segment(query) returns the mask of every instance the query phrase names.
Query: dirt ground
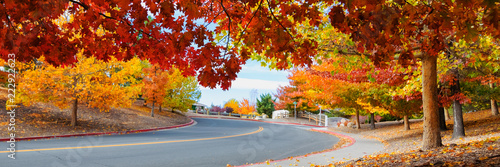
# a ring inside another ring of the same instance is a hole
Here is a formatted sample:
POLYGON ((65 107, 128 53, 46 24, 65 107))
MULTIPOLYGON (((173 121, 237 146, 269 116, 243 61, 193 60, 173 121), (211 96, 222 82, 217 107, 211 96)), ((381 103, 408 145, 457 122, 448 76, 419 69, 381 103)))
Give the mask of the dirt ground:
POLYGON ((423 129, 423 122, 420 120, 413 120, 411 124, 411 130, 405 131, 402 122, 394 122, 376 123, 376 129, 371 130, 369 125, 363 123, 361 129, 357 129, 345 127, 337 128, 330 128, 330 130, 351 133, 360 134, 369 138, 377 139, 385 144, 385 150, 375 155, 368 156, 360 159, 346 162, 339 162, 334 166, 500 166, 500 115, 492 116, 490 110, 474 112, 464 114, 465 137, 456 139, 451 138, 453 131, 453 121, 448 119, 447 124, 448 130, 441 132, 442 139, 444 146, 439 148, 428 150, 420 150, 421 146, 423 129))
MULTIPOLYGON (((78 123, 76 127, 70 126, 70 109, 60 109, 50 104, 40 103, 30 106, 21 106, 16 108, 15 123, 15 132, 16 138, 26 137, 58 135, 88 133, 122 131, 144 129, 170 126, 191 122, 184 114, 177 112, 172 112, 165 110, 159 112, 157 108, 155 112, 155 117, 150 116, 150 108, 143 106, 143 101, 136 101, 133 105, 127 108, 112 108, 109 112, 100 111, 97 109, 89 108, 84 105, 78 105, 78 123)), ((0 103, 2 106, 0 109, 0 138, 8 138, 9 133, 8 128, 7 130, 10 117, 7 113, 6 107, 2 104, 6 104, 6 96, 0 96, 0 103)))

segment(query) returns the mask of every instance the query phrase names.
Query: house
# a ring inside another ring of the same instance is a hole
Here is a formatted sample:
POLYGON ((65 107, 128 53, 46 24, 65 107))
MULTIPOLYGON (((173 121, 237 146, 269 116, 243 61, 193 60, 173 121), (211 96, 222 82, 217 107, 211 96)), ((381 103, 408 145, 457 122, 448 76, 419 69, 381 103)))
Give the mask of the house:
POLYGON ((199 103, 195 103, 193 104, 191 109, 195 111, 198 110, 203 110, 207 109, 207 105, 199 103))

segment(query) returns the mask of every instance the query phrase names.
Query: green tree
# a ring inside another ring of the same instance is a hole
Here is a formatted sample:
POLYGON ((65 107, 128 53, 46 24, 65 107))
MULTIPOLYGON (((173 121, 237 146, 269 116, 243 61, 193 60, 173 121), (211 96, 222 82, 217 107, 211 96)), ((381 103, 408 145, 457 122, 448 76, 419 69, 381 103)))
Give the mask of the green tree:
POLYGON ((198 82, 196 78, 191 76, 185 77, 183 76, 181 71, 176 68, 171 68, 169 72, 168 78, 171 83, 166 89, 166 93, 163 101, 162 106, 169 107, 172 112, 176 109, 185 112, 195 103, 199 100, 201 96, 201 92, 199 89, 198 82))
POLYGON ((269 94, 264 94, 260 95, 260 99, 261 100, 257 99, 257 110, 259 114, 263 114, 263 113, 269 116, 272 116, 272 113, 275 109, 275 104, 274 106, 275 99, 272 98, 271 94, 267 93, 269 94))

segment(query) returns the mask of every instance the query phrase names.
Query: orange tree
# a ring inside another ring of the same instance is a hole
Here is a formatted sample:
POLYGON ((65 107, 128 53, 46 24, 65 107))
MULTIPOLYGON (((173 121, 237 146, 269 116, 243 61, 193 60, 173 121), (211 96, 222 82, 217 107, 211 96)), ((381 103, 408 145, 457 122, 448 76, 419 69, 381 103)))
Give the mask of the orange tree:
POLYGON ((145 98, 146 102, 152 105, 151 113, 151 117, 154 117, 154 114, 155 104, 160 104, 160 109, 166 95, 166 88, 169 83, 169 79, 167 76, 168 72, 158 67, 158 65, 152 65, 154 66, 148 68, 144 68, 143 71, 146 75, 143 82, 144 82, 143 92, 142 96, 145 98))
POLYGON ((240 103, 240 109, 238 113, 240 114, 244 114, 246 115, 251 114, 256 111, 255 108, 255 104, 251 104, 249 100, 247 99, 243 99, 240 103))

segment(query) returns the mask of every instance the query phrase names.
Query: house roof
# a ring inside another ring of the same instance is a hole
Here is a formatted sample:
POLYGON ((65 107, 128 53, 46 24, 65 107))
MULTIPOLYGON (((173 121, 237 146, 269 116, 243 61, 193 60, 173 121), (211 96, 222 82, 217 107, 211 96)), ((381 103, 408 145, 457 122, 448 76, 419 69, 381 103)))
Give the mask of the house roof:
POLYGON ((194 103, 193 106, 200 106, 207 107, 207 105, 200 103, 194 103))

